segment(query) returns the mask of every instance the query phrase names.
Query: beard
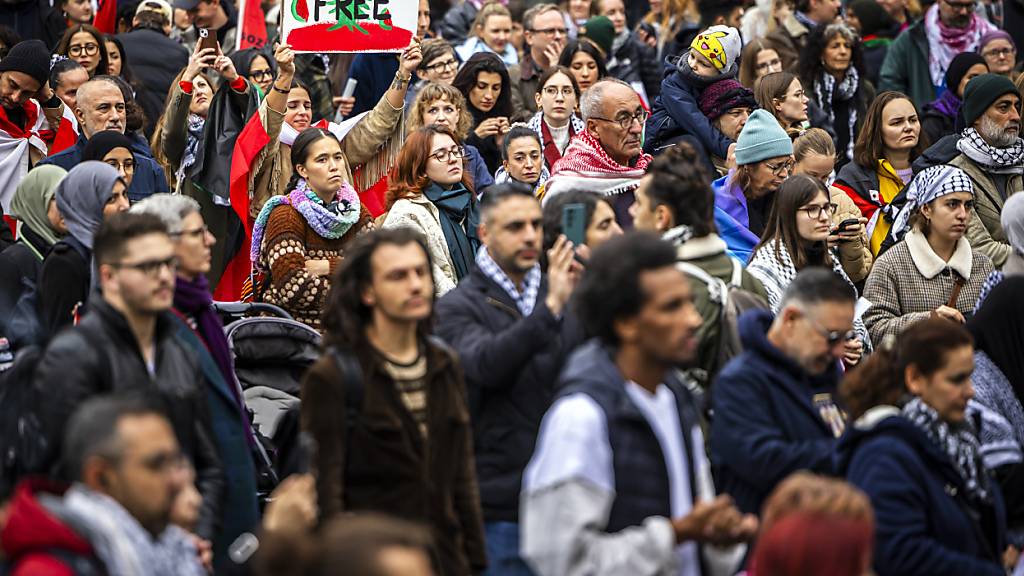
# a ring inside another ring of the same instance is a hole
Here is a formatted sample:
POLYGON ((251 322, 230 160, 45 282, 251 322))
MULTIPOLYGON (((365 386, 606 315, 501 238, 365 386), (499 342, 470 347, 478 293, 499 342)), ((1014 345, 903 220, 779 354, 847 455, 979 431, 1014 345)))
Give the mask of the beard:
POLYGON ((1013 146, 1019 138, 1019 122, 1017 125, 1017 131, 1011 132, 1006 130, 1006 127, 1000 125, 986 116, 981 116, 978 132, 987 143, 996 148, 1007 148, 1013 146))

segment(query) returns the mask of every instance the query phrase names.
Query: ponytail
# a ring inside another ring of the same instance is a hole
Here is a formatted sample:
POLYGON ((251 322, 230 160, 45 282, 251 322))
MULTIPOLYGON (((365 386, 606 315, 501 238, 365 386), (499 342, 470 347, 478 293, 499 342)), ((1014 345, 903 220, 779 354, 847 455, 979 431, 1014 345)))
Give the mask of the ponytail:
POLYGON ((299 182, 302 178, 294 168, 294 165, 291 177, 288 182, 285 189, 284 196, 289 194, 296 189, 299 182))

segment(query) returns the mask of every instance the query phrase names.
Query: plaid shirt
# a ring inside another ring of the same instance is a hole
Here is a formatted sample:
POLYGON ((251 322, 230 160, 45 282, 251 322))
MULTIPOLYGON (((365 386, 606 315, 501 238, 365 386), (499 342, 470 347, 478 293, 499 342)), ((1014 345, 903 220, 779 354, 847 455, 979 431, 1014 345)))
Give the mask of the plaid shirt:
POLYGON ((520 292, 506 274, 491 257, 486 247, 482 246, 477 253, 476 262, 481 271, 505 290, 512 299, 523 316, 527 316, 532 313, 538 296, 542 275, 539 263, 529 270, 525 276, 523 283, 524 289, 520 292))

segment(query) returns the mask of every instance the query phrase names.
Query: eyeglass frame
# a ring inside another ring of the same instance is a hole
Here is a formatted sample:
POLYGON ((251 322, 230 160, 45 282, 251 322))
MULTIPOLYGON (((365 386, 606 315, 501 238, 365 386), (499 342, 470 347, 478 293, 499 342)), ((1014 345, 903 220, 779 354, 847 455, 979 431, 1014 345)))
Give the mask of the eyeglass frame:
POLYGON ((829 330, 812 317, 810 313, 805 309, 801 308, 801 312, 806 320, 814 329, 818 333, 825 338, 830 349, 842 342, 854 340, 857 336, 855 328, 845 331, 833 331, 829 330))
POLYGON ((114 160, 102 160, 105 164, 119 170, 124 170, 125 173, 134 173, 134 171, 138 165, 133 157, 122 162, 114 160))
POLYGON ((258 82, 259 78, 268 77, 272 79, 276 76, 271 68, 266 69, 260 70, 254 72, 250 71, 249 78, 253 80, 258 82))
POLYGON ((803 212, 812 220, 820 220, 823 212, 826 212, 829 217, 833 216, 838 210, 838 205, 834 203, 828 203, 820 205, 801 206, 796 210, 803 212), (811 214, 812 210, 818 213, 814 215, 811 214))
POLYGON ((123 262, 111 263, 109 265, 115 268, 122 269, 132 269, 138 271, 151 279, 155 279, 164 267, 168 268, 172 274, 176 272, 180 264, 179 260, 175 255, 169 258, 162 260, 149 260, 137 263, 127 263, 123 262))
POLYGON ((568 28, 562 27, 561 28, 555 27, 549 27, 551 28, 537 29, 533 29, 527 30, 534 33, 542 34, 546 36, 553 37, 558 33, 564 36, 567 36, 569 32, 568 28))
POLYGON ((424 70, 432 73, 436 73, 444 71, 450 68, 453 69, 458 69, 458 60, 453 57, 451 59, 429 65, 423 67, 424 70))
POLYGON ((457 146, 455 147, 444 150, 428 155, 428 158, 432 158, 443 164, 450 162, 453 158, 459 160, 466 158, 467 154, 465 147, 461 146, 457 146))
POLYGON ((202 226, 189 230, 182 230, 168 234, 173 238, 181 238, 186 236, 194 238, 203 238, 209 231, 209 227, 204 224, 202 226))
POLYGON ((540 91, 544 94, 550 97, 557 97, 560 93, 563 97, 576 96, 576 90, 571 86, 563 86, 560 88, 557 86, 546 86, 540 91))
POLYGON ((634 121, 638 122, 642 129, 645 124, 646 120, 650 117, 650 113, 642 108, 635 113, 628 116, 628 118, 612 119, 596 116, 590 116, 589 119, 599 120, 617 124, 624 130, 629 130, 629 129, 634 121))
POLYGON ((89 42, 85 44, 76 44, 68 46, 68 55, 74 57, 84 54, 86 56, 96 56, 99 52, 99 45, 94 42, 89 42), (79 54, 73 54, 76 50, 79 54), (91 54, 89 47, 92 47, 91 54))
POLYGON ((767 161, 763 161, 764 166, 772 171, 773 175, 777 176, 781 176, 780 172, 785 168, 787 173, 787 176, 792 174, 792 172, 795 168, 795 163, 793 160, 789 160, 777 166, 774 166, 767 161))
POLYGON ((783 70, 782 69, 782 62, 780 58, 776 57, 774 59, 764 63, 755 65, 755 70, 759 71, 768 69, 774 67, 778 67, 779 71, 783 70))
POLYGON ((1010 57, 1016 53, 1016 50, 1013 46, 1008 48, 1004 48, 996 49, 980 53, 984 58, 993 57, 999 58, 1000 57, 1010 57))

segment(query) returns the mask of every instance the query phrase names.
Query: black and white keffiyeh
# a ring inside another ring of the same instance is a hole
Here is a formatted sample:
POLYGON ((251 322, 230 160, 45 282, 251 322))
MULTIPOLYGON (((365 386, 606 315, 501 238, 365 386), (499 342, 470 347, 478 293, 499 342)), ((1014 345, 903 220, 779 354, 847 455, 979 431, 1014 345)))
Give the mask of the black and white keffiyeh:
POLYGON ((949 457, 957 471, 964 480, 966 489, 970 496, 981 502, 990 502, 989 479, 984 470, 982 462, 978 437, 970 418, 966 418, 962 424, 950 424, 941 419, 936 411, 916 396, 902 407, 902 415, 918 427, 949 457))
POLYGON ((973 182, 967 174, 959 168, 948 165, 937 165, 928 168, 916 174, 907 189, 906 196, 906 202, 898 212, 891 230, 894 237, 899 238, 909 227, 909 221, 911 216, 918 207, 928 204, 940 197, 957 192, 966 192, 974 194, 973 182))
POLYGON ((957 149, 988 172, 998 174, 1024 174, 1024 140, 1017 138, 1012 146, 1005 148, 996 148, 987 143, 975 128, 971 127, 964 130, 961 138, 957 144, 957 149))
POLYGON ((482 272, 505 290, 515 303, 519 311, 524 317, 530 315, 534 309, 539 292, 542 276, 540 264, 535 264, 526 274, 523 281, 523 291, 519 290, 507 275, 493 259, 490 255, 486 246, 481 246, 477 252, 476 263, 482 272))
MULTIPOLYGON (((855 68, 851 66, 847 70, 841 82, 837 84, 834 76, 823 70, 820 77, 814 84, 815 96, 820 107, 827 112, 830 125, 834 126, 835 121, 834 102, 839 101, 843 102, 849 101, 854 97, 859 86, 859 74, 855 68)), ((848 158, 852 159, 856 130, 857 115, 856 106, 850 105, 848 109, 848 124, 849 136, 847 150, 843 152, 848 158)))
POLYGON ((198 146, 202 139, 202 134, 205 123, 205 119, 195 114, 189 113, 187 120, 187 130, 186 145, 179 168, 176 173, 176 178, 179 184, 183 181, 188 171, 195 163, 197 155, 198 146))

